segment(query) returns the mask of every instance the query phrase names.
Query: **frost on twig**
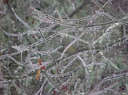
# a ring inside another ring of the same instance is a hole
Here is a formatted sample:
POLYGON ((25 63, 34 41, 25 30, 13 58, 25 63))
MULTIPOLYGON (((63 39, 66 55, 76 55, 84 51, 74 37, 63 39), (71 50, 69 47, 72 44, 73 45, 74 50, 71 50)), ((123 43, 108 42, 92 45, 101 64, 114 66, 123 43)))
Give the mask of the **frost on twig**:
POLYGON ((17 46, 13 46, 11 47, 19 52, 29 51, 27 50, 29 50, 27 46, 23 45, 18 45, 20 46, 15 45, 17 46))
POLYGON ((11 8, 11 9, 13 13, 17 20, 18 19, 28 30, 29 30, 32 28, 28 25, 29 24, 24 21, 18 16, 13 8, 11 8))
POLYGON ((0 19, 1 30, 0 35, 0 60, 2 64, 2 69, 6 79, 9 80, 8 87, 6 94, 14 91, 9 91, 12 87, 16 88, 16 92, 20 93, 24 93, 27 95, 42 95, 46 94, 55 95, 98 95, 111 92, 111 95, 118 95, 115 91, 120 92, 120 84, 125 85, 126 82, 122 78, 126 79, 127 75, 127 60, 127 55, 126 51, 127 47, 126 42, 127 44, 127 25, 122 30, 122 25, 127 24, 127 20, 127 16, 120 19, 112 14, 112 12, 109 13, 111 5, 108 0, 95 0, 91 1, 89 0, 85 0, 80 2, 76 0, 52 0, 54 1, 46 0, 30 0, 26 1, 9 1, 10 6, 9 10, 9 14, 6 15, 0 19), (101 1, 105 1, 104 5, 99 4, 97 3, 101 1), (36 79, 37 74, 40 78, 36 79), (21 8, 25 6, 26 10, 21 8), (16 21, 14 23, 13 19, 14 17, 16 21), (11 82, 13 85, 10 86, 11 82))

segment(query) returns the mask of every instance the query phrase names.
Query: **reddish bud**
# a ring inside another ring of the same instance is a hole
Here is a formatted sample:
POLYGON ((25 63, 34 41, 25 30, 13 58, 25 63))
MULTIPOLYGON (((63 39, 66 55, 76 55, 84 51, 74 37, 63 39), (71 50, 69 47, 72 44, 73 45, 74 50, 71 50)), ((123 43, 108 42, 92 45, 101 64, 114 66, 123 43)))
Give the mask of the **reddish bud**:
POLYGON ((39 58, 38 60, 38 64, 41 65, 42 63, 42 59, 39 58))
POLYGON ((35 22, 33 18, 32 24, 35 24, 33 23, 35 22))
POLYGON ((36 35, 32 34, 32 38, 36 39, 36 35))

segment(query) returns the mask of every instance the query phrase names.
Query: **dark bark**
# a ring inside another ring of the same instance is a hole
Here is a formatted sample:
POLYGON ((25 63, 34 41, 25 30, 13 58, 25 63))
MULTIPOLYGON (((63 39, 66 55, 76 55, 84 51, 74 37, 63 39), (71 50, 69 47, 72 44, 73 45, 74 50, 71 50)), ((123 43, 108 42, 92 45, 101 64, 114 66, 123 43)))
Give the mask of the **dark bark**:
POLYGON ((0 95, 4 95, 4 91, 3 93, 4 88, 3 79, 3 75, 1 71, 0 72, 0 95))

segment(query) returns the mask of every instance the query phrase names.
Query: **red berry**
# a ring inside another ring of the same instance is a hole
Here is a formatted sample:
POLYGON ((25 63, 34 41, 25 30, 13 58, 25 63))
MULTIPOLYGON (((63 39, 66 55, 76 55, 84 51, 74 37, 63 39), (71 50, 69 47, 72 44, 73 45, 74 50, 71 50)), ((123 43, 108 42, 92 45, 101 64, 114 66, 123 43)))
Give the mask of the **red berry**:
POLYGON ((4 5, 5 4, 8 4, 9 0, 3 0, 4 5))
POLYGON ((44 66, 42 66, 41 69, 44 70, 47 68, 44 66))
POLYGON ((65 91, 69 90, 68 89, 66 85, 63 85, 61 89, 65 91))
POLYGON ((54 89, 53 94, 56 95, 56 91, 54 89))

